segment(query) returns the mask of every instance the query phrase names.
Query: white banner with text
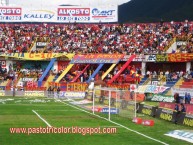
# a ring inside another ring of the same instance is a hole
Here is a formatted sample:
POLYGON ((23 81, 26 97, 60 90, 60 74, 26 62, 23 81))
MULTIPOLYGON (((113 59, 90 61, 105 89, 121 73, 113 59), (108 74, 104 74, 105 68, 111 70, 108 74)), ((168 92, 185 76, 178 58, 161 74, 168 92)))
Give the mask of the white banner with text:
POLYGON ((61 7, 47 7, 37 8, 29 7, 31 8, 23 7, 0 7, 0 21, 3 22, 44 22, 65 23, 72 23, 76 22, 81 23, 97 23, 102 22, 100 23, 107 22, 117 22, 118 20, 118 10, 117 6, 101 7, 91 7, 67 6, 63 7, 59 6, 61 7))

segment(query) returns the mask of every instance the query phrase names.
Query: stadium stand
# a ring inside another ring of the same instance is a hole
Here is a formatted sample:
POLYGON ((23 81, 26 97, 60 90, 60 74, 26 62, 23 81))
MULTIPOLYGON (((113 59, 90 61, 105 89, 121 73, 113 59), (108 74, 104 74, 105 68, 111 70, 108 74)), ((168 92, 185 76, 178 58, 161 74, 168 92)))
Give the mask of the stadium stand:
MULTIPOLYGON (((41 52, 42 53, 52 52, 57 53, 65 53, 63 52, 79 54, 98 53, 110 54, 121 53, 126 55, 137 54, 162 54, 166 53, 173 40, 186 41, 187 45, 178 46, 176 50, 172 50, 172 53, 193 53, 193 22, 173 22, 171 23, 163 23, 162 25, 159 23, 121 24, 78 24, 74 23, 68 24, 48 24, 44 23, 38 24, 0 24, 0 52, 8 54, 11 53, 19 53, 24 52, 37 53, 41 52), (36 42, 46 42, 46 46, 42 48, 33 47, 36 42)), ((123 71, 114 83, 138 83, 143 84, 147 79, 150 74, 159 81, 165 79, 165 85, 170 87, 174 85, 178 78, 183 77, 187 77, 185 73, 181 71, 173 72, 166 71, 164 72, 160 72, 153 70, 143 78, 138 71, 140 68, 133 69, 129 68, 123 71), (175 80, 175 82, 171 81, 175 80)), ((5 80, 6 82, 0 84, 6 85, 7 79, 16 79, 15 83, 16 85, 20 78, 34 78, 37 82, 47 68, 38 67, 30 69, 28 64, 22 65, 18 63, 15 70, 11 70, 1 69, 1 80, 5 80)), ((61 82, 71 82, 77 73, 81 71, 79 68, 73 71, 68 72, 65 77, 61 78, 61 82)), ((46 87, 49 79, 56 81, 65 68, 53 75, 46 75, 42 82, 46 87)), ((95 71, 93 68, 90 72, 86 71, 81 75, 84 81, 88 79, 91 73, 95 71)), ((113 75, 119 70, 115 67, 109 75, 104 78, 106 82, 111 79, 113 75)), ((188 87, 188 82, 183 82, 182 87, 188 87)), ((80 83, 80 78, 76 80, 80 83)))
POLYGON ((138 54, 150 54, 165 53, 167 47, 174 38, 180 40, 184 39, 191 42, 184 49, 180 48, 176 51, 191 53, 192 49, 193 35, 192 37, 193 26, 193 22, 180 22, 178 23, 165 23, 161 26, 160 23, 128 24, 124 24, 120 25, 116 24, 65 24, 67 25, 59 24, 0 24, 0 47, 0 51, 4 53, 25 52, 55 52, 59 53, 63 52, 74 53, 79 53, 83 54, 88 53, 109 53, 138 54), (44 42, 48 42, 48 45, 43 49, 30 50, 36 41, 44 42))

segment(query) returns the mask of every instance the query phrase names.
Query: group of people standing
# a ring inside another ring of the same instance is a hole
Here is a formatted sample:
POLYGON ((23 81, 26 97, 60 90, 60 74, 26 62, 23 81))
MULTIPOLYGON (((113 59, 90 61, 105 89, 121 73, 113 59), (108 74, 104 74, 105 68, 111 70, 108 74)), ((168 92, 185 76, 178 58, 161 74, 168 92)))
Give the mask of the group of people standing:
POLYGON ((48 93, 48 97, 54 97, 56 93, 57 97, 59 97, 60 91, 60 87, 55 87, 49 86, 48 90, 47 88, 48 93))
POLYGON ((190 104, 191 100, 191 96, 189 92, 188 94, 186 91, 184 98, 183 96, 179 96, 179 93, 175 93, 174 97, 175 103, 181 103, 190 104))
POLYGON ((191 96, 190 93, 188 93, 186 92, 184 97, 179 96, 179 95, 177 92, 174 96, 174 98, 176 105, 175 103, 175 108, 174 109, 176 113, 175 120, 175 124, 177 124, 178 120, 179 120, 181 112, 182 113, 186 113, 186 108, 184 104, 190 104, 191 100, 191 96))

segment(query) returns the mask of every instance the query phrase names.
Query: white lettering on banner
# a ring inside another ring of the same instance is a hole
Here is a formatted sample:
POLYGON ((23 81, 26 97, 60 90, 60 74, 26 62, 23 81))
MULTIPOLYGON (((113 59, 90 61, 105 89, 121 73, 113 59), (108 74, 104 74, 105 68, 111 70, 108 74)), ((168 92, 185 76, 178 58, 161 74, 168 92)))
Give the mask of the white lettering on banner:
POLYGON ((58 8, 58 16, 89 16, 90 14, 90 8, 58 8))
POLYGON ((5 21, 11 21, 15 20, 16 21, 20 21, 21 19, 22 9, 21 8, 9 7, 0 7, 0 20, 5 21))
POLYGON ((176 45, 178 46, 182 46, 185 45, 183 46, 187 45, 187 42, 186 41, 180 41, 176 42, 176 45))
POLYGON ((11 16, 16 15, 21 15, 21 10, 22 12, 21 8, 17 8, 5 7, 0 7, 0 15, 8 16, 13 15, 11 16))
POLYGON ((79 98, 84 98, 85 97, 85 93, 81 92, 83 93, 77 92, 65 92, 64 95, 64 97, 79 98))
POLYGON ((146 57, 145 61, 150 62, 155 62, 156 60, 156 55, 146 55, 146 57))
POLYGON ((169 97, 158 95, 154 95, 151 100, 151 101, 164 102, 173 102, 174 100, 174 98, 173 97, 169 97))
POLYGON ((132 60, 135 61, 141 61, 139 62, 144 61, 145 61, 145 55, 136 55, 136 57, 132 60))
MULTIPOLYGON (((132 60, 135 61, 139 61, 140 62, 145 61, 145 55, 136 55, 136 57, 132 60)), ((120 60, 122 61, 126 61, 132 56, 128 55, 126 55, 123 57, 124 58, 120 60)))
POLYGON ((44 91, 25 91, 24 96, 31 97, 44 97, 45 95, 44 96, 44 91))
POLYGON ((77 22, 82 21, 80 22, 85 21, 90 21, 90 8, 58 8, 58 15, 57 20, 62 21, 75 21, 77 22))
MULTIPOLYGON (((119 109, 115 108, 110 108, 110 114, 118 114, 119 113, 119 109)), ((109 113, 109 108, 102 108, 101 112, 104 113, 109 113)))
POLYGON ((59 97, 58 95, 58 94, 55 94, 55 97, 57 97, 64 98, 62 97, 75 98, 84 98, 85 96, 85 92, 64 92, 62 91, 59 93, 59 97))
POLYGON ((33 78, 22 78, 22 81, 27 81, 25 82, 29 81, 33 81, 35 79, 33 78))
POLYGON ((101 21, 102 22, 117 22, 118 20, 118 11, 117 6, 103 7, 96 7, 98 8, 90 7, 83 7, 79 6, 75 7, 70 6, 64 7, 58 7, 44 6, 46 7, 42 7, 42 9, 38 9, 31 7, 23 7, 19 8, 9 7, 0 7, 0 18, 1 22, 61 22, 66 23, 73 22, 77 21, 75 22, 97 23, 101 21))
POLYGON ((46 46, 47 44, 47 42, 37 42, 36 45, 39 46, 46 46))
POLYGON ((170 90, 172 91, 172 95, 176 94, 174 93, 179 93, 180 96, 185 96, 186 91, 188 93, 190 93, 190 94, 193 98, 193 89, 185 88, 174 88, 174 87, 170 90))

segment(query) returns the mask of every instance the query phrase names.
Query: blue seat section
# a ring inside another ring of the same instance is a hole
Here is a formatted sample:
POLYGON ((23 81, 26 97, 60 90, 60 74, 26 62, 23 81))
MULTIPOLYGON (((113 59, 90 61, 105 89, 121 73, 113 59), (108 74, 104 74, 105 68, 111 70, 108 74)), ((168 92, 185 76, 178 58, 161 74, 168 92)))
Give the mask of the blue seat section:
POLYGON ((162 93, 162 94, 166 94, 171 88, 172 87, 176 84, 179 79, 175 79, 172 81, 167 81, 165 85, 163 86, 168 87, 170 87, 163 92, 162 93))
POLYGON ((22 68, 28 69, 31 70, 38 69, 42 69, 44 71, 47 67, 49 63, 50 62, 44 61, 26 61, 22 62, 22 68))
POLYGON ((51 60, 46 69, 43 73, 41 77, 39 78, 38 83, 38 87, 41 87, 43 79, 45 78, 50 70, 54 64, 54 63, 56 60, 56 58, 55 58, 51 59, 51 60))
POLYGON ((105 64, 100 64, 97 68, 89 78, 86 82, 89 83, 93 77, 94 79, 96 75, 100 70, 103 66, 105 64))
POLYGON ((139 85, 143 85, 144 83, 148 78, 147 77, 143 77, 140 82, 139 85))

